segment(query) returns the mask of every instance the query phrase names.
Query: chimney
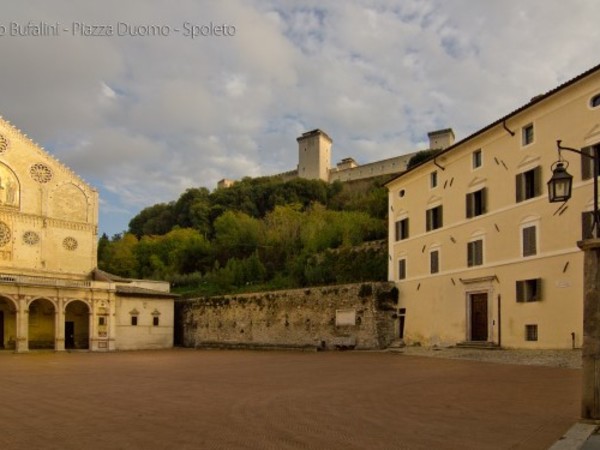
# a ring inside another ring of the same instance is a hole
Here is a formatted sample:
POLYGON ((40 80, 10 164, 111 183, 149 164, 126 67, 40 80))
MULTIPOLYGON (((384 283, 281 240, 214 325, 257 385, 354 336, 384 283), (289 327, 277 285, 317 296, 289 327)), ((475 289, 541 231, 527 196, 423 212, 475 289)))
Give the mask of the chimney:
POLYGON ((452 129, 450 128, 434 131, 428 133, 429 141, 430 142, 429 147, 431 149, 444 149, 453 145, 455 140, 455 137, 452 129))

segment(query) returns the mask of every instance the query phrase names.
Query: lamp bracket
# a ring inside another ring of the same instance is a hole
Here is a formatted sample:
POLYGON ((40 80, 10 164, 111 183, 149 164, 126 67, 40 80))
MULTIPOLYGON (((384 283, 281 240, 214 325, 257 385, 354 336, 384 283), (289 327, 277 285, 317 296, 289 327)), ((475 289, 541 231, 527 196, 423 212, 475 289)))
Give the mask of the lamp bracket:
POLYGON ((587 157, 591 159, 595 159, 593 158, 595 157, 587 153, 585 153, 580 150, 571 147, 563 146, 561 144, 562 140, 557 140, 557 149, 559 153, 559 156, 562 160, 561 154, 561 150, 564 150, 574 152, 580 155, 587 157))

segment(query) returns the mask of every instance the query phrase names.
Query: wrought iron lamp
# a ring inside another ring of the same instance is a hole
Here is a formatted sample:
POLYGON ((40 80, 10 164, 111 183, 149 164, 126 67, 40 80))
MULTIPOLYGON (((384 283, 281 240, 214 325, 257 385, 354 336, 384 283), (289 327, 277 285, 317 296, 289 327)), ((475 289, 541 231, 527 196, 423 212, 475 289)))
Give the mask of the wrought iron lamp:
POLYGON ((549 200, 551 203, 556 202, 565 202, 571 197, 573 177, 567 172, 568 162, 566 166, 564 161, 558 161, 553 164, 552 169, 553 173, 552 177, 547 184, 548 188, 549 200))
POLYGON ((577 244, 584 253, 583 282, 583 332, 582 355, 582 382, 581 415, 583 419, 600 420, 600 371, 596 368, 600 367, 600 214, 598 210, 598 178, 600 166, 600 145, 593 146, 590 153, 561 145, 561 140, 557 140, 557 148, 560 159, 552 165, 553 174, 548 183, 549 202, 565 202, 571 197, 572 183, 572 177, 567 171, 565 165, 566 161, 562 158, 561 150, 574 152, 585 158, 591 158, 593 163, 592 173, 594 191, 593 222, 593 237, 585 236, 577 244))
POLYGON ((594 190, 594 204, 592 213, 593 219, 593 236, 600 239, 600 212, 598 208, 598 175, 600 171, 600 146, 592 147, 591 153, 584 152, 581 150, 561 145, 562 140, 557 140, 557 147, 559 158, 552 166, 553 176, 547 183, 548 188, 549 202, 564 202, 571 198, 573 177, 567 172, 568 162, 562 158, 561 150, 578 153, 581 157, 592 159, 593 164, 592 168, 593 172, 594 190))

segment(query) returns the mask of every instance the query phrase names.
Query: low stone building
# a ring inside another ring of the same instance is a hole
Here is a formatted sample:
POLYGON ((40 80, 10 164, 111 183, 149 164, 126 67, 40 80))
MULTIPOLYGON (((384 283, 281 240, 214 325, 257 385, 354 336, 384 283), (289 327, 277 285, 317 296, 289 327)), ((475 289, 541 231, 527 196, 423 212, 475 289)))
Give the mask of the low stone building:
POLYGON ((97 253, 98 193, 71 170, 54 158, 8 122, 0 118, 0 348, 23 352, 32 349, 86 349, 97 351, 172 347, 173 336, 173 294, 169 293, 169 283, 118 278, 97 270, 97 253))

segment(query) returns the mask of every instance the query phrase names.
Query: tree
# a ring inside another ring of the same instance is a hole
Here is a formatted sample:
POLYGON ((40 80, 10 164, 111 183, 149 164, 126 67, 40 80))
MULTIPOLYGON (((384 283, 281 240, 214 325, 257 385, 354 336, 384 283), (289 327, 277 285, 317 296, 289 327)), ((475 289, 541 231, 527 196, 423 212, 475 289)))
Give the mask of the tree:
POLYGON ((433 157, 442 150, 438 149, 429 149, 427 150, 423 150, 416 153, 411 157, 407 165, 407 170, 433 157))
POLYGON ((106 249, 107 262, 105 270, 116 275, 132 278, 136 278, 138 275, 138 262, 135 253, 135 248, 138 242, 136 236, 130 233, 126 233, 121 237, 117 235, 118 239, 114 239, 106 249))
POLYGON ((110 247, 111 243, 106 233, 103 233, 98 242, 98 246, 97 251, 98 257, 97 259, 98 263, 98 267, 101 268, 106 267, 106 264, 108 264, 110 247))
POLYGON ((305 220, 305 214, 301 212, 301 205, 297 204, 290 204, 282 206, 276 206, 274 210, 267 214, 264 220, 265 238, 265 247, 261 249, 262 259, 266 267, 269 274, 274 275, 276 271, 281 270, 285 267, 288 261, 300 253, 302 247, 301 232, 303 224, 305 220))
POLYGON ((197 230, 206 237, 210 231, 210 194, 207 188, 191 188, 186 190, 173 205, 173 214, 176 225, 182 228, 193 228, 197 230))
POLYGON ((212 266, 211 250, 210 245, 203 236, 193 229, 189 228, 185 229, 176 228, 163 236, 144 236, 139 242, 135 250, 141 276, 153 278, 168 278, 178 274, 185 274, 208 269, 212 266))
POLYGON ((215 243, 220 255, 220 259, 224 262, 228 259, 233 257, 242 258, 246 257, 253 253, 258 247, 263 236, 262 227, 262 223, 258 220, 242 212, 227 211, 217 218, 214 223, 215 235, 215 243))
POLYGON ((160 235, 165 234, 170 231, 175 224, 175 219, 173 209, 173 203, 168 204, 160 203, 144 209, 129 222, 129 232, 140 238, 144 235, 160 235))

